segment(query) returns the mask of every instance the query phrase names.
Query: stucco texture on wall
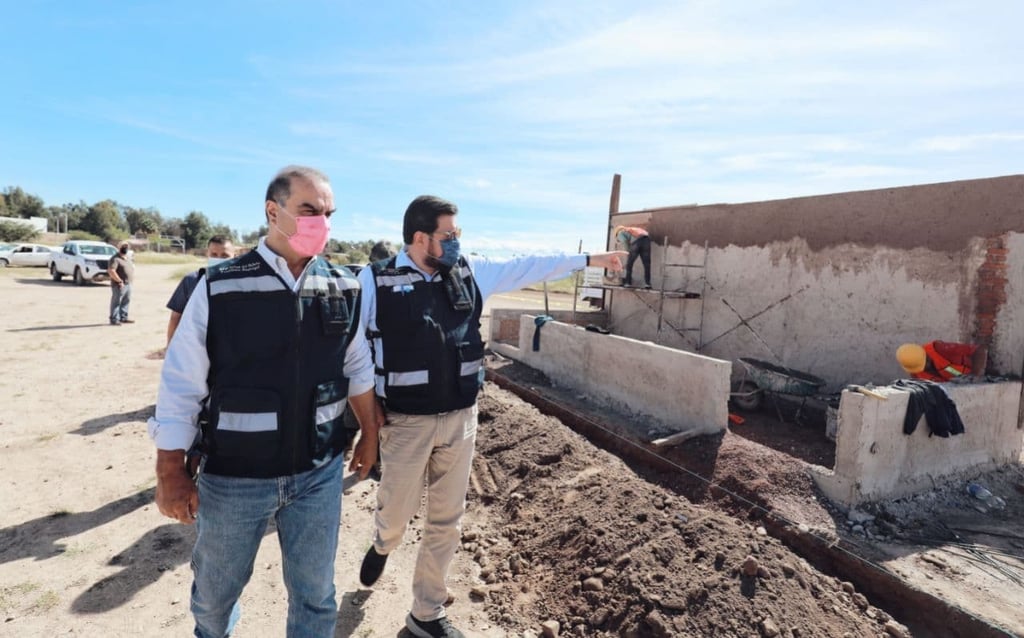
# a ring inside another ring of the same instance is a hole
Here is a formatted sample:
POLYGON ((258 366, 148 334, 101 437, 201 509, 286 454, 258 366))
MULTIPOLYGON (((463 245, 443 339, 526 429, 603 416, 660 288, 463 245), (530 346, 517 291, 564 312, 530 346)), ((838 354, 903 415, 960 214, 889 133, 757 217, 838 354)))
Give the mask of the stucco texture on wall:
POLYGON ((665 268, 665 290, 704 290, 704 300, 666 298, 662 301, 652 292, 617 290, 610 306, 613 332, 691 350, 727 360, 753 356, 824 377, 833 391, 848 383, 884 383, 903 375, 892 354, 904 342, 977 340, 979 294, 995 309, 991 341, 996 372, 1019 373, 1024 329, 1024 292, 1020 289, 1024 268, 1024 176, 1009 177, 747 204, 686 207, 650 211, 655 287, 661 287, 662 263, 702 263, 705 241, 708 247, 707 269, 665 268), (992 269, 1007 281, 988 294, 991 277, 979 284, 979 278, 992 269), (662 330, 658 332, 658 307, 662 304, 662 330), (991 237, 1000 237, 993 251, 991 237))
POLYGON ((667 236, 670 244, 680 246, 684 240, 702 246, 706 240, 712 248, 728 246, 762 246, 799 237, 805 241, 811 252, 842 244, 887 247, 898 249, 926 248, 940 253, 954 253, 965 248, 971 238, 996 235, 1009 231, 1024 232, 1024 174, 1003 177, 854 192, 751 203, 674 207, 646 211, 650 216, 648 229, 657 244, 667 236))

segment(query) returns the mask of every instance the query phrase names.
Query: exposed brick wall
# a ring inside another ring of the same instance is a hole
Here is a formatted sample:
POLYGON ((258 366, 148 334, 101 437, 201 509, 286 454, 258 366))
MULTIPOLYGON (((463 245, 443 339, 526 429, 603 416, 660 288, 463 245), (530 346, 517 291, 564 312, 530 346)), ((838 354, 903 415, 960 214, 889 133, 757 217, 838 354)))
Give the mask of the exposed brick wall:
POLYGON ((1006 288, 1008 281, 1006 276, 1007 270, 1007 257, 1006 234, 986 238, 986 252, 985 261, 979 269, 976 312, 975 338, 978 343, 990 346, 995 332, 997 315, 1007 300, 1006 288))

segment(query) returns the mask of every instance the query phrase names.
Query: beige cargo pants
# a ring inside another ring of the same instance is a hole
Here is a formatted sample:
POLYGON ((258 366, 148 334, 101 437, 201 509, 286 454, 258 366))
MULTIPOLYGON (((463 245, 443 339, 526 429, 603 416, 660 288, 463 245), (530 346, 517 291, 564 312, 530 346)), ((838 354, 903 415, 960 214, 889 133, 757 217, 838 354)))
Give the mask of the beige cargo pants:
POLYGON ((388 554, 400 544, 409 521, 418 511, 426 483, 426 514, 422 539, 414 571, 412 615, 427 622, 445 616, 447 571, 460 541, 461 523, 474 450, 478 419, 477 405, 436 415, 410 415, 388 412, 386 424, 380 429, 380 453, 383 470, 378 492, 373 545, 379 554, 388 554))

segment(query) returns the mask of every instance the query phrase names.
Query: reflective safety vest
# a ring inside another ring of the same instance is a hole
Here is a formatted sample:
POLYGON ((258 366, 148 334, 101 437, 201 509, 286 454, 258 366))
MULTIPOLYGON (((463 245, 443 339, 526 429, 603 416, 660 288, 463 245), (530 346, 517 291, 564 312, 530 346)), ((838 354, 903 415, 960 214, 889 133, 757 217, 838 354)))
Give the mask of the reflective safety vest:
POLYGON ((955 364, 940 354, 937 350, 934 341, 923 345, 924 350, 935 368, 936 372, 932 373, 925 371, 913 375, 914 377, 936 381, 947 381, 971 373, 970 366, 955 364))
POLYGON ((207 458, 204 471, 221 475, 263 478, 293 475, 321 466, 342 453, 350 434, 342 420, 348 392, 348 380, 343 374, 346 352, 358 324, 359 283, 346 269, 334 267, 319 257, 313 258, 300 277, 297 293, 254 251, 208 269, 209 318, 206 345, 210 360, 208 422, 203 427, 207 458))
POLYGON ((483 301, 467 262, 462 257, 449 273, 440 273, 429 280, 412 267, 395 267, 395 257, 371 264, 376 288, 376 331, 368 331, 376 365, 376 393, 384 402, 388 410, 408 414, 436 414, 472 406, 482 385, 484 344, 479 331, 483 301))

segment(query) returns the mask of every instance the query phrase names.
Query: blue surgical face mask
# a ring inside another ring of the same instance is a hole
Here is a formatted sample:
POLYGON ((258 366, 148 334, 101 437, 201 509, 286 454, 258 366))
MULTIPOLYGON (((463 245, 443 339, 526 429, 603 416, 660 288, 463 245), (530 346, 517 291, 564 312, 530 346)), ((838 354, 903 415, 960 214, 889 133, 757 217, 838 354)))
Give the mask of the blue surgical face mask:
POLYGON ((221 263, 228 261, 228 258, 223 258, 209 257, 207 261, 207 268, 211 268, 221 263))
POLYGON ((460 245, 458 237, 439 241, 443 252, 441 256, 436 261, 443 267, 450 269, 458 262, 460 255, 460 245))

